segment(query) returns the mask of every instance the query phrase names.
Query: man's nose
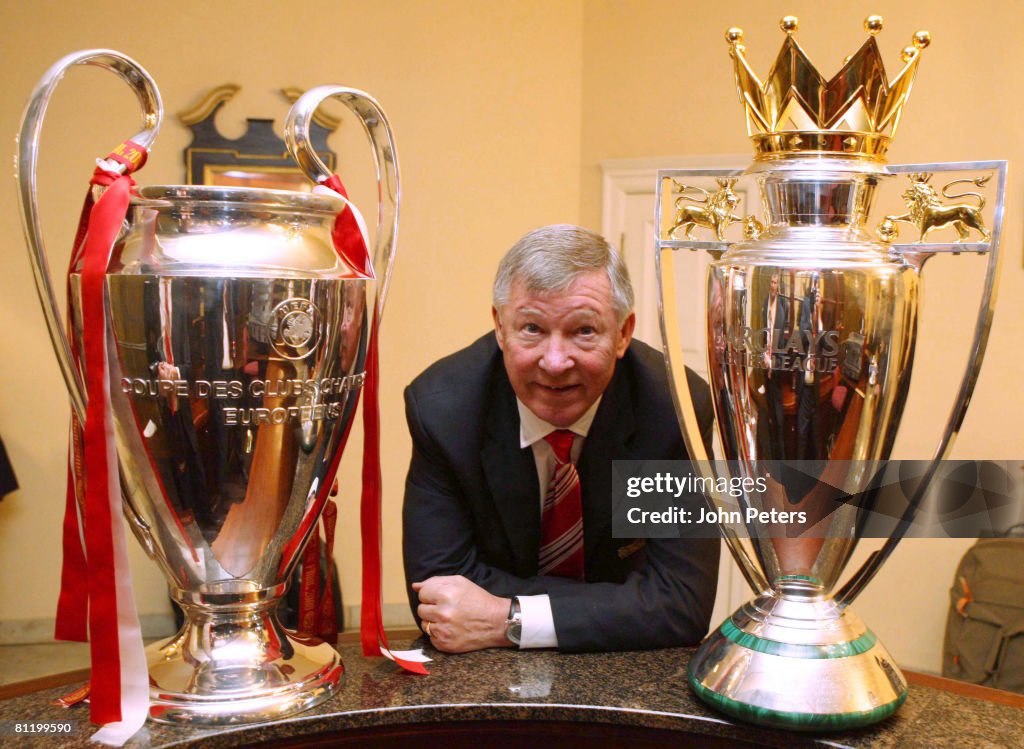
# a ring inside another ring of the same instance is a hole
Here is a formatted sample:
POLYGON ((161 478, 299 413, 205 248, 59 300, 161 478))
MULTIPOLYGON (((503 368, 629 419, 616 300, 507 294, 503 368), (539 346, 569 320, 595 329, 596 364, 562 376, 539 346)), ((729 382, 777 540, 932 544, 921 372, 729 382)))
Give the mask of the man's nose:
POLYGON ((551 336, 548 341, 539 363, 540 368, 545 372, 552 375, 559 375, 571 369, 574 364, 570 345, 561 336, 551 336))

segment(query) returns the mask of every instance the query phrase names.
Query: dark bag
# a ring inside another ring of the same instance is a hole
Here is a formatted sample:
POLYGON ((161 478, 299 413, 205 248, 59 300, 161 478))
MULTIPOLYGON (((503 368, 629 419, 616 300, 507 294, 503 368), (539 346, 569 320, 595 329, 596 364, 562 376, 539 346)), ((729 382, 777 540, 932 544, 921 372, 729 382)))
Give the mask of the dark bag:
POLYGON ((943 676, 1001 689, 1024 693, 1024 538, 995 538, 980 540, 966 552, 959 565, 950 595, 951 604, 946 628, 943 658, 943 676))

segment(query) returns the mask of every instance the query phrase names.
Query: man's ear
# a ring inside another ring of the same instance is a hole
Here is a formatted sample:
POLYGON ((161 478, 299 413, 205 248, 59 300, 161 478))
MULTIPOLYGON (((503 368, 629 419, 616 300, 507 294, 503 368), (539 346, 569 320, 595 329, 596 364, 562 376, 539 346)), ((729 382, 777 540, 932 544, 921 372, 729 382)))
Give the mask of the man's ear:
POLYGON ((492 316, 494 324, 497 343, 498 343, 499 349, 503 350, 504 346, 503 334, 501 324, 499 311, 496 307, 492 306, 492 316))
POLYGON ((616 354, 617 358, 622 358, 629 346, 634 332, 636 320, 635 312, 630 312, 620 329, 620 337, 617 348, 616 354))

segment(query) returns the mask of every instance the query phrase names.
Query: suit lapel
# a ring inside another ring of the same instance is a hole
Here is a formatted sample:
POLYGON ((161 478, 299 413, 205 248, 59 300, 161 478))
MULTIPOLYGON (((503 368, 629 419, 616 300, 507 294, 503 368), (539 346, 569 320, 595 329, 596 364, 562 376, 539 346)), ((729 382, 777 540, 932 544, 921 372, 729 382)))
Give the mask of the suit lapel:
POLYGON ((541 533, 540 524, 540 488, 538 483, 536 463, 530 448, 519 448, 520 424, 514 393, 504 371, 503 364, 500 359, 491 388, 490 409, 485 421, 485 433, 481 455, 485 476, 499 516, 504 527, 515 565, 516 574, 525 577, 536 576, 541 533))
POLYGON ((637 459, 628 446, 635 429, 633 404, 629 378, 620 360, 612 381, 606 390, 587 437, 578 465, 582 490, 584 525, 584 552, 586 560, 593 560, 595 551, 603 538, 610 538, 612 515, 612 459, 637 459))

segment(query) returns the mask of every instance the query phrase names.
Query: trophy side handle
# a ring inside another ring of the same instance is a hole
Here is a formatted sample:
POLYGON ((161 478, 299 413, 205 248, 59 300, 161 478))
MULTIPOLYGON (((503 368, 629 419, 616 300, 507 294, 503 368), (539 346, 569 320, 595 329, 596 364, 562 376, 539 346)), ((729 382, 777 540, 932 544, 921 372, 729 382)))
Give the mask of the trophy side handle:
POLYGON ((971 165, 976 168, 993 167, 998 175, 992 234, 988 250, 988 265, 968 363, 959 387, 958 393, 942 436, 928 466, 915 488, 907 507, 896 528, 880 549, 872 553, 864 563, 835 596, 837 604, 844 607, 849 605, 869 583, 905 535, 930 486, 941 461, 947 457, 962 425, 975 388, 988 343, 995 307, 1001 263, 1000 249, 1004 217, 1008 162, 997 161, 971 165))
MULTIPOLYGON (((659 292, 659 313, 664 353, 674 405, 690 460, 701 476, 711 477, 715 476, 711 460, 703 441, 690 390, 681 346, 673 344, 681 340, 676 303, 674 253, 677 248, 658 246, 655 258, 659 292)), ((754 592, 759 593, 770 589, 768 582, 755 563, 743 548, 735 534, 723 532, 723 537, 744 578, 754 592)))
POLYGON ((327 85, 313 88, 298 98, 288 113, 285 126, 285 140, 291 154, 300 167, 315 184, 320 184, 333 175, 316 153, 310 137, 310 125, 315 111, 328 98, 338 99, 357 116, 370 140, 373 150, 378 190, 378 207, 373 264, 375 273, 384 272, 377 296, 377 309, 378 321, 382 314, 393 267, 397 239, 400 192, 398 161, 392 129, 379 103, 365 92, 351 88, 327 85))
MULTIPOLYGON (((46 71, 31 95, 23 115, 17 142, 15 165, 20 213, 37 290, 48 331, 76 414, 84 422, 86 395, 83 381, 73 362, 69 341, 60 320, 60 315, 51 280, 39 215, 37 195, 37 168, 40 137, 47 107, 54 91, 69 68, 78 65, 93 65, 114 72, 128 84, 136 94, 143 111, 143 128, 130 139, 148 151, 158 134, 163 116, 163 108, 159 93, 151 76, 132 59, 112 50, 95 49, 75 52, 60 59, 46 71)), ((116 168, 122 172, 126 167, 118 164, 116 168)))

